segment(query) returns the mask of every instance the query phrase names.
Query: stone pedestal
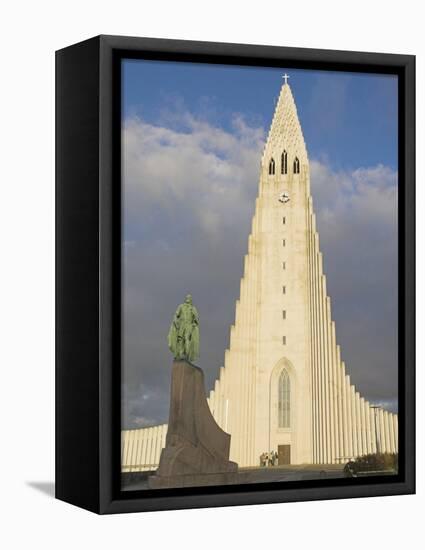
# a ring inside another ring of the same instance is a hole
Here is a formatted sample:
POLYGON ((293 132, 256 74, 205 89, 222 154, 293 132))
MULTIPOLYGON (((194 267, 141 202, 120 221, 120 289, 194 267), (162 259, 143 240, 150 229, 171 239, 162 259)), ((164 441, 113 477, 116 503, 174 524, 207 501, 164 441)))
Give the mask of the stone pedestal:
POLYGON ((172 376, 169 421, 166 442, 166 447, 162 450, 159 466, 155 475, 150 477, 148 482, 150 488, 162 488, 232 483, 232 476, 237 475, 237 464, 229 461, 230 441, 230 435, 223 431, 214 420, 208 405, 204 387, 204 378, 203 371, 199 368, 186 361, 173 361, 172 376))

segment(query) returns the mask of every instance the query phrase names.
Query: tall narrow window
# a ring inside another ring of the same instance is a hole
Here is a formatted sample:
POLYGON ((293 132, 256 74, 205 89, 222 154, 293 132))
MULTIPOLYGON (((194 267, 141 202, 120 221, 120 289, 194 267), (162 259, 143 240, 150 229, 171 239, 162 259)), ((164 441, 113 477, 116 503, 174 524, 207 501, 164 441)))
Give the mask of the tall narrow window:
POLYGON ((286 262, 282 262, 282 267, 284 271, 286 268, 286 262))
POLYGON ((290 397, 291 399, 290 390, 290 379, 287 371, 284 369, 281 374, 279 378, 278 387, 278 424, 279 428, 290 428, 290 397))
POLYGON ((286 310, 283 310, 282 313, 282 317, 285 321, 286 317, 286 310))
POLYGON ((286 239, 282 239, 282 246, 285 247, 286 245, 286 239))
POLYGON ((286 173, 287 175, 287 154, 286 150, 284 150, 281 156, 281 174, 285 175, 286 173))
POLYGON ((295 157, 294 164, 294 174, 299 174, 300 172, 300 165, 298 157, 295 157))
POLYGON ((285 224, 286 224, 286 217, 283 217, 282 219, 282 223, 285 224))
POLYGON ((269 165, 269 175, 274 175, 275 173, 275 162, 273 158, 271 158, 269 165))
POLYGON ((286 345, 286 336, 283 336, 282 339, 282 344, 285 345, 286 345))
POLYGON ((286 286, 282 286, 282 293, 285 294, 286 294, 286 286))

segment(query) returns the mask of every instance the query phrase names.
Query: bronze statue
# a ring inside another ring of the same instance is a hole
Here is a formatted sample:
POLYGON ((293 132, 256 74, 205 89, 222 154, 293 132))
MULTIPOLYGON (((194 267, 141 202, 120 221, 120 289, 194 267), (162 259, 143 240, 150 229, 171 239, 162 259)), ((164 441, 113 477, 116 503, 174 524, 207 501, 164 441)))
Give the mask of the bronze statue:
POLYGON ((186 360, 191 362, 199 356, 199 316, 195 307, 192 303, 192 297, 188 294, 185 299, 184 303, 179 305, 174 315, 170 328, 168 336, 168 345, 170 350, 174 355, 175 360, 186 360))

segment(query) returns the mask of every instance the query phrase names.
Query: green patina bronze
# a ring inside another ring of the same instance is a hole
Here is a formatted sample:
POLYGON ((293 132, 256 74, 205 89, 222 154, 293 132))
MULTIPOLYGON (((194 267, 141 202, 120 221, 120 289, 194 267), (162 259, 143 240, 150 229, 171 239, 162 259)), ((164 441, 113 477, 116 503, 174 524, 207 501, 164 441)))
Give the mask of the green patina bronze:
POLYGON ((199 316, 197 310, 193 305, 191 295, 187 295, 183 304, 179 305, 174 315, 170 328, 168 336, 168 345, 176 360, 185 360, 192 361, 199 356, 199 316))

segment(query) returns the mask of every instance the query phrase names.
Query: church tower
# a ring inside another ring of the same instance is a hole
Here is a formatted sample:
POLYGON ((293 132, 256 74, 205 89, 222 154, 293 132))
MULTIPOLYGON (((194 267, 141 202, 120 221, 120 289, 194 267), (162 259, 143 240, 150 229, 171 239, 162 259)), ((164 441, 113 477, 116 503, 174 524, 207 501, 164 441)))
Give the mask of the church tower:
POLYGON ((243 464, 258 463, 258 458, 263 451, 282 450, 287 462, 312 463, 311 353, 308 235, 310 190, 308 157, 294 100, 289 86, 286 82, 282 87, 261 161, 259 189, 240 289, 240 298, 236 305, 235 325, 231 328, 230 345, 225 357, 225 369, 229 395, 228 416, 228 428, 232 436, 232 453, 243 464))
POLYGON ((240 289, 240 297, 236 304, 235 324, 231 327, 229 348, 225 354, 225 366, 209 398, 213 413, 220 425, 231 434, 231 458, 241 466, 258 465, 262 452, 278 451, 280 464, 342 463, 354 457, 378 451, 395 452, 398 447, 397 415, 370 406, 351 383, 342 360, 331 315, 331 304, 328 296, 310 188, 309 160, 293 96, 285 75, 261 161, 259 189, 240 289))
MULTIPOLYGON (((231 435, 230 458, 241 466, 258 466, 261 453, 278 452, 279 464, 320 464, 343 463, 354 457, 377 452, 398 452, 398 432, 397 415, 371 405, 359 394, 346 371, 336 339, 335 325, 331 316, 331 304, 327 292, 310 187, 309 161, 294 99, 285 75, 260 165, 259 187, 236 308, 234 325, 230 328, 230 344, 213 390, 209 394, 209 406, 218 424, 231 435)), ((123 432, 123 471, 153 469, 158 463, 167 428, 166 424, 159 426, 123 432), (126 470, 126 463, 137 466, 126 470)))

